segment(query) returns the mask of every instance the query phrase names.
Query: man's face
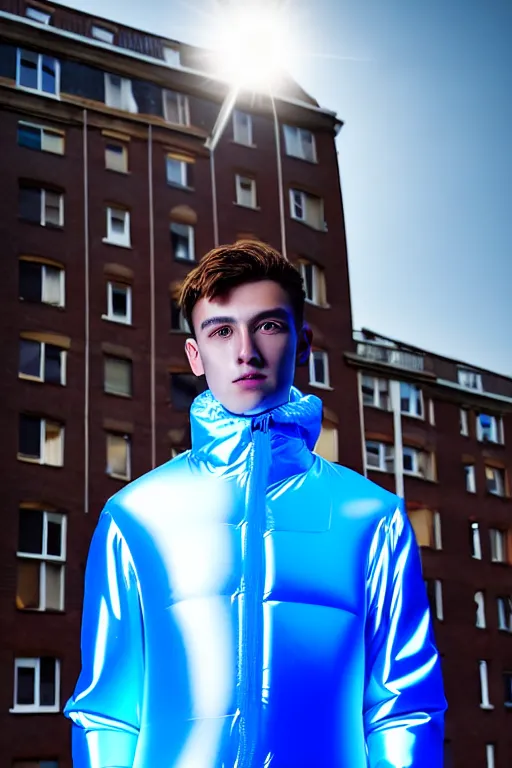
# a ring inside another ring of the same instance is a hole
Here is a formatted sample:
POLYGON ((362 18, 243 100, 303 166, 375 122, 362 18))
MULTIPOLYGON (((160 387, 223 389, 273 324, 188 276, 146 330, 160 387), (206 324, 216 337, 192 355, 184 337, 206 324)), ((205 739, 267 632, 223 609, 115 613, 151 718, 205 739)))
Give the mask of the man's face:
POLYGON ((293 311, 288 294, 278 283, 268 280, 241 284, 224 295, 213 299, 200 298, 193 310, 193 323, 197 339, 187 339, 185 348, 193 372, 197 375, 205 374, 208 385, 214 396, 227 410, 235 414, 253 415, 271 409, 288 401, 290 388, 293 382, 296 362, 305 362, 309 354, 310 331, 304 328, 297 332, 293 311))

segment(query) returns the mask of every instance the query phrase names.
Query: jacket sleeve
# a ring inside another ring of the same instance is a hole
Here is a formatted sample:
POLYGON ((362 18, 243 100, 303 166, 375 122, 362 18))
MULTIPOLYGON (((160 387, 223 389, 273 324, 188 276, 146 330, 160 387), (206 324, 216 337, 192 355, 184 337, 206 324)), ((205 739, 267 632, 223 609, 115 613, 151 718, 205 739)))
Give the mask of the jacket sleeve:
POLYGON ((389 518, 383 519, 372 541, 367 578, 366 663, 364 721, 369 768, 442 768, 445 700, 439 658, 434 642, 429 607, 422 575, 419 552, 411 525, 403 509, 400 505, 389 518))
POLYGON ((132 768, 139 733, 144 664, 143 651, 143 633, 138 584, 132 560, 126 542, 109 512, 104 510, 100 518, 91 543, 86 570, 81 642, 82 668, 74 693, 65 708, 65 714, 73 721, 72 746, 74 768, 132 768))

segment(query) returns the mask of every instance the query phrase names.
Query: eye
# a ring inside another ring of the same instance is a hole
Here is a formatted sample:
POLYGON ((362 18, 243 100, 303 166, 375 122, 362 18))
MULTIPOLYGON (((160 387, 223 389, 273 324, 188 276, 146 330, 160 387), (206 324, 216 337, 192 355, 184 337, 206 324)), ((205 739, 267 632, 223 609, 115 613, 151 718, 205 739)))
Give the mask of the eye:
POLYGON ((231 330, 228 326, 224 326, 215 331, 212 335, 213 336, 218 336, 222 338, 227 338, 231 334, 231 330))
POLYGON ((256 329, 261 330, 267 333, 278 332, 284 330, 286 330, 286 326, 281 323, 275 322, 277 321, 272 321, 268 320, 260 324, 256 329))

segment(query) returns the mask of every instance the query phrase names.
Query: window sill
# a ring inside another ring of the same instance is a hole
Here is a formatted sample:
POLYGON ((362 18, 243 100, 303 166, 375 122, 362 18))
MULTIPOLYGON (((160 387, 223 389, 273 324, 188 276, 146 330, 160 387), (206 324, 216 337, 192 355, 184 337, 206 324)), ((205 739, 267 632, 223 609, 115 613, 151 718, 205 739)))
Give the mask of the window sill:
POLYGON ((378 467, 372 466, 368 466, 367 464, 366 469, 366 471, 372 471, 394 475, 394 469, 389 469, 378 467))
POLYGON ((248 144, 244 142, 236 141, 235 139, 231 139, 229 143, 236 145, 236 146, 240 146, 251 149, 258 149, 257 145, 253 143, 249 144, 248 144))
POLYGON ((123 325, 130 327, 132 327, 132 322, 127 320, 123 320, 118 318, 115 318, 105 314, 104 314, 100 317, 104 320, 118 324, 123 325))
POLYGON ((331 305, 327 303, 325 304, 321 304, 310 299, 306 298, 304 303, 321 309, 331 309, 331 305))
POLYGON ((390 413, 392 412, 390 408, 385 408, 381 406, 377 405, 373 403, 364 403, 363 401, 363 406, 368 408, 372 408, 376 410, 378 410, 385 413, 390 413))
POLYGON ((105 237, 101 239, 103 243, 106 244, 127 249, 132 249, 132 245, 123 243, 116 241, 110 240, 106 237, 105 237))
POLYGON ((23 708, 17 707, 9 708, 9 712, 13 714, 40 714, 59 713, 59 715, 61 711, 58 706, 48 707, 42 707, 28 706, 23 708))
POLYGON ((122 170, 111 168, 107 166, 105 166, 105 170, 122 176, 127 176, 132 174, 129 170, 122 170))
POLYGON ((174 260, 177 262, 182 263, 188 263, 195 264, 196 262, 195 257, 190 259, 188 258, 181 258, 183 257, 174 256, 174 260))
POLYGON ((400 415, 408 417, 413 419, 417 421, 425 421, 425 417, 423 416, 419 416, 419 415, 407 412, 400 411, 400 415))
POLYGON ((421 480, 422 481, 432 483, 437 483, 437 480, 430 478, 424 476, 418 473, 415 473, 404 471, 403 472, 404 477, 408 477, 421 480))
POLYGON ((484 710, 488 710, 490 711, 494 710, 494 705, 488 704, 480 704, 480 709, 484 710))
POLYGON ((187 185, 183 185, 175 182, 171 182, 167 180, 167 186, 171 188, 176 189, 182 190, 186 192, 195 192, 195 188, 187 185))
POLYGON ((133 395, 131 394, 124 393, 120 392, 111 391, 104 389, 104 394, 111 396, 118 397, 126 399, 132 399, 133 395))
POLYGON ((28 457, 21 454, 17 454, 17 460, 26 463, 52 468, 58 469, 62 469, 64 465, 62 464, 58 465, 45 463, 45 462, 38 459, 28 457))
POLYGON ((330 385, 319 382, 313 382, 309 381, 309 386, 320 389, 328 391, 334 391, 334 388, 330 385))
POLYGON ((60 101, 61 99, 60 94, 54 94, 44 91, 37 89, 32 88, 16 83, 16 88, 25 92, 42 96, 53 100, 60 101))
POLYGON ((120 475, 106 471, 106 475, 111 478, 115 480, 118 480, 124 482, 130 482, 131 478, 129 477, 120 475))
POLYGON ((300 156, 286 152, 285 153, 286 157, 304 162, 310 165, 319 165, 319 163, 317 159, 310 159, 300 156))
POLYGON ((65 310, 65 305, 60 305, 52 304, 48 302, 40 301, 34 301, 20 296, 19 299, 20 302, 25 302, 32 305, 40 305, 52 308, 52 309, 65 310))
POLYGON ((236 201, 233 201, 233 205, 237 207, 242 208, 246 210, 252 210, 257 212, 261 211, 261 207, 259 206, 255 206, 247 205, 240 203, 236 201))
POLYGON ((22 380, 31 381, 37 383, 44 383, 44 379, 43 379, 33 376, 25 374, 19 372, 18 375, 18 379, 22 380))
POLYGON ((319 228, 311 224, 306 221, 299 219, 291 215, 290 217, 292 221, 296 222, 306 227, 311 230, 325 235, 328 231, 327 226, 319 228))
POLYGON ((18 218, 20 222, 27 224, 45 228, 45 229, 53 231, 57 231, 64 232, 64 225, 60 225, 42 222, 39 220, 35 220, 24 218, 20 215, 18 218))

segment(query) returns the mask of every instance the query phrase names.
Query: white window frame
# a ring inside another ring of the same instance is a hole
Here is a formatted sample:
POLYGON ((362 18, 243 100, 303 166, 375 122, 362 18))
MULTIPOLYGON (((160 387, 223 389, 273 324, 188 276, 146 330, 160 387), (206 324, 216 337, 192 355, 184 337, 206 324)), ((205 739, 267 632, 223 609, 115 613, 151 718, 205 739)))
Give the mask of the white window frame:
POLYGON ((486 481, 486 488, 487 492, 495 496, 504 498, 506 495, 506 481, 505 470, 501 468, 485 465, 486 481), (489 487, 489 483, 490 479, 487 473, 493 473, 492 482, 494 482, 495 490, 491 490, 489 487))
POLYGON ((480 707, 483 709, 495 709, 489 700, 488 675, 488 668, 487 661, 481 659, 479 662, 480 690, 481 692, 481 700, 480 707))
POLYGON ((103 315, 103 319, 127 325, 132 325, 132 287, 126 284, 113 281, 108 281, 107 286, 107 314, 103 315), (126 314, 124 318, 114 314, 113 305, 113 293, 114 289, 121 289, 121 288, 126 290, 126 314))
POLYGON ((64 466, 64 437, 65 429, 63 424, 49 419, 37 417, 40 421, 40 431, 39 458, 32 457, 19 452, 18 453, 18 459, 31 463, 35 463, 41 465, 60 467, 64 466), (46 428, 47 424, 56 426, 59 428, 60 440, 60 453, 59 462, 55 463, 47 461, 48 455, 46 448, 46 428))
POLYGON ((417 419, 424 420, 425 416, 423 393, 421 389, 417 385, 402 381, 399 382, 400 388, 400 400, 401 414, 409 416, 417 419), (402 387, 407 387, 411 388, 410 396, 408 397, 409 409, 407 410, 402 410, 402 399, 406 399, 402 394, 402 387), (411 408, 414 401, 419 407, 420 412, 418 413, 411 408))
POLYGON ((486 743, 486 768, 495 768, 495 743, 486 743))
MULTIPOLYGON (((39 193, 40 201, 40 213, 39 224, 42 226, 48 226, 52 228, 62 228, 64 225, 64 195, 63 193, 40 187, 31 188, 39 193), (46 209, 47 203, 47 195, 53 195, 58 198, 59 218, 57 224, 47 221, 47 213, 46 209)), ((24 187, 24 189, 29 189, 29 187, 24 187)))
POLYGON ((130 219, 130 211, 123 208, 117 208, 113 206, 107 206, 106 213, 107 235, 103 238, 103 242, 118 246, 130 248, 131 246, 130 219), (119 235, 115 233, 112 222, 115 214, 123 214, 123 233, 119 235))
POLYGON ((28 5, 25 9, 25 17, 32 20, 37 22, 43 25, 49 26, 51 22, 52 18, 52 13, 43 11, 33 6, 28 5))
POLYGON ((329 360, 327 351, 323 350, 312 350, 309 359, 309 385, 312 386, 325 389, 331 389, 330 383, 329 366, 329 360), (317 359, 321 359, 324 368, 325 376, 325 381, 316 380, 315 361, 317 359))
POLYGON ((475 521, 470 521, 471 528, 472 544, 472 558, 478 560, 482 560, 482 552, 481 545, 480 528, 479 523, 475 521))
POLYGON ((468 410, 464 408, 459 408, 459 418, 460 434, 465 437, 469 436, 469 429, 468 410))
POLYGON ((107 28, 98 24, 93 24, 91 27, 91 37, 109 45, 114 45, 115 39, 115 35, 114 31, 107 28))
POLYGON ((465 479, 466 491, 470 493, 476 493, 476 481, 475 464, 465 464, 464 467, 465 479))
POLYGON ((253 123, 251 114, 238 110, 234 110, 232 119, 233 121, 233 142, 246 146, 254 147, 253 138, 253 123), (247 118, 247 131, 245 126, 241 125, 241 120, 247 118), (247 141, 243 139, 246 133, 247 135, 247 141))
POLYGON ((435 409, 434 400, 430 398, 428 402, 428 407, 429 421, 430 425, 435 426, 435 409))
POLYGON ((506 532, 502 530, 494 528, 489 529, 491 553, 491 562, 498 563, 507 563, 507 551, 506 532))
POLYGON ((441 515, 438 511, 434 511, 432 519, 433 527, 433 541, 435 550, 442 550, 442 543, 441 515))
POLYGON ((303 223, 317 231, 327 231, 324 216, 324 202, 323 198, 308 193, 302 190, 294 188, 290 188, 289 192, 290 210, 290 215, 292 219, 303 223), (319 219, 319 226, 317 227, 308 219, 308 199, 318 201, 321 208, 319 219), (300 209, 300 213, 297 213, 298 209, 300 209))
POLYGON ((481 374, 473 370, 465 368, 458 368, 457 370, 458 382, 460 386, 470 390, 483 391, 482 380, 481 374))
POLYGON ((391 444, 387 444, 371 440, 367 440, 365 443, 365 461, 366 469, 370 470, 386 472, 394 472, 394 467, 395 457, 394 446, 391 444), (368 453, 368 446, 378 446, 379 455, 378 453, 379 466, 376 466, 369 464, 367 459, 368 453))
POLYGON ((131 79, 127 78, 111 73, 105 72, 104 77, 105 105, 111 108, 132 113, 138 113, 138 106, 133 94, 133 88, 131 79), (113 79, 119 80, 119 84, 113 82, 113 79))
POLYGON ((162 94, 163 102, 163 111, 165 122, 175 125, 190 126, 190 109, 188 95, 184 93, 170 89, 165 89, 162 94), (178 118, 177 122, 172 121, 169 119, 167 98, 172 94, 176 97, 177 116, 178 118))
MULTIPOLYGON (((44 510, 40 512, 43 516, 43 528, 42 553, 29 553, 18 549, 16 553, 18 559, 24 561, 34 561, 39 562, 40 566, 39 583, 40 588, 39 603, 39 608, 35 609, 31 608, 23 609, 29 611, 33 610, 43 612, 47 610, 64 610, 65 598, 65 574, 66 552, 67 528, 67 519, 65 515, 44 510), (46 605, 46 564, 61 565, 60 579, 59 609, 52 608, 48 609, 46 605), (47 553, 48 539, 48 522, 60 523, 61 533, 61 555, 52 555, 47 553)), ((20 513, 24 510, 21 508, 20 513)))
MULTIPOLYGON (((21 258, 20 262, 36 263, 41 269, 41 303, 47 304, 48 306, 59 307, 65 307, 65 271, 63 268, 45 264, 37 261, 32 262, 26 259, 21 258), (59 303, 57 304, 45 300, 45 283, 48 279, 47 274, 48 276, 47 270, 54 270, 59 272, 59 303)), ((24 300, 21 296, 20 300, 24 300)))
POLYGON ((299 270, 303 281, 306 297, 305 302, 317 306, 327 306, 326 295, 325 272, 320 266, 311 261, 303 259, 299 263, 299 270), (306 272, 309 266, 311 269, 311 296, 308 295, 308 284, 306 272))
POLYGON ((504 631, 508 633, 512 633, 512 611, 511 598, 509 597, 497 596, 498 626, 499 631, 504 631), (507 614, 508 616, 508 623, 507 620, 507 614))
POLYGON ((183 159, 176 157, 171 154, 167 154, 166 159, 166 179, 168 184, 172 186, 176 186, 188 188, 188 165, 190 164, 183 159), (172 180, 169 176, 169 163, 175 163, 179 168, 179 172, 180 180, 178 181, 172 180))
POLYGON ((436 617, 439 621, 443 621, 444 619, 443 601, 442 584, 441 580, 438 579, 434 581, 434 589, 435 601, 436 617))
POLYGON ((405 461, 403 461, 403 471, 404 475, 416 477, 423 479, 430 480, 432 479, 432 454, 429 452, 422 449, 409 446, 403 446, 403 459, 407 453, 412 459, 412 470, 405 469, 405 461), (423 459, 426 464, 425 471, 422 471, 421 464, 423 459))
POLYGON ((55 658, 55 676, 54 680, 55 698, 55 704, 50 706, 41 706, 39 702, 40 700, 40 658, 16 658, 14 669, 14 695, 13 706, 9 711, 12 713, 42 713, 59 712, 60 708, 59 704, 60 698, 60 660, 55 658), (18 676, 17 671, 21 668, 35 669, 34 690, 34 704, 21 705, 17 704, 18 684, 18 676))
MULTIPOLYGON (((194 226, 177 221, 171 221, 170 225, 171 243, 172 241, 172 232, 174 226, 184 227, 187 229, 188 245, 188 254, 187 258, 177 256, 173 248, 173 256, 177 261, 184 262, 195 262, 195 231, 194 226)), ((181 235, 181 233, 177 233, 181 235)))
POLYGON ((46 54, 30 51, 20 48, 17 49, 16 70, 16 85, 18 88, 42 95, 49 98, 60 99, 60 60, 46 54), (37 58, 37 86, 34 88, 21 84, 21 62, 23 53, 34 54, 37 58), (42 90, 43 58, 50 59, 54 62, 55 72, 55 93, 42 90))
MULTIPOLYGON (((41 135, 41 149, 36 151, 48 152, 56 155, 63 156, 65 152, 65 132, 51 127, 23 120, 18 120, 18 131, 21 125, 22 126, 38 130, 41 135), (45 140, 50 136, 54 138, 56 137, 60 139, 62 143, 62 151, 56 151, 49 146, 47 141, 45 147, 45 140)), ((29 148, 25 145, 20 145, 18 141, 18 144, 24 148, 29 148)))
POLYGON ((253 209, 257 209, 257 203, 256 180, 252 177, 236 174, 235 178, 236 192, 236 204, 240 206, 253 209), (246 194, 249 198, 249 202, 244 202, 243 198, 246 194), (245 189, 244 185, 249 187, 249 189, 245 189))
POLYGON ((477 440, 480 442, 485 442, 497 444, 504 444, 503 425, 503 421, 501 417, 492 414, 484 413, 476 413, 476 430, 477 440), (491 422, 490 430, 491 434, 488 438, 485 436, 483 427, 480 420, 480 416, 484 416, 489 418, 491 422))
POLYGON ((485 629, 487 625, 486 623, 485 600, 485 596, 483 591, 477 591, 474 595, 474 601, 476 606, 475 621, 475 627, 481 629, 485 629))
POLYGON ((364 374, 361 378, 361 393, 363 400, 363 405, 366 407, 374 407, 383 410, 388 411, 391 409, 390 400, 390 383, 388 379, 371 376, 364 374), (373 399, 371 403, 364 402, 364 398, 363 387, 372 389, 372 395, 373 399), (367 384, 364 383, 366 379, 367 384))
POLYGON ((127 481, 131 480, 131 439, 130 435, 107 431, 106 434, 106 472, 109 477, 116 479, 127 481), (126 473, 125 475, 111 471, 109 471, 109 438, 115 438, 119 440, 123 440, 126 446, 126 473))
POLYGON ((310 130, 285 124, 283 126, 285 150, 287 156, 298 158, 307 162, 316 163, 317 161, 315 136, 310 130), (311 146, 311 157, 308 157, 304 146, 311 146), (305 139, 306 135, 311 138, 310 145, 305 139))
MULTIPOLYGON (((18 378, 34 381, 43 382, 43 383, 47 381, 44 377, 46 348, 47 343, 39 340, 21 337, 19 342, 26 341, 40 344, 40 367, 39 376, 32 376, 18 371, 18 378)), ((61 379, 59 383, 62 386, 66 386, 67 351, 56 344, 49 345, 60 349, 60 361, 61 379)))

